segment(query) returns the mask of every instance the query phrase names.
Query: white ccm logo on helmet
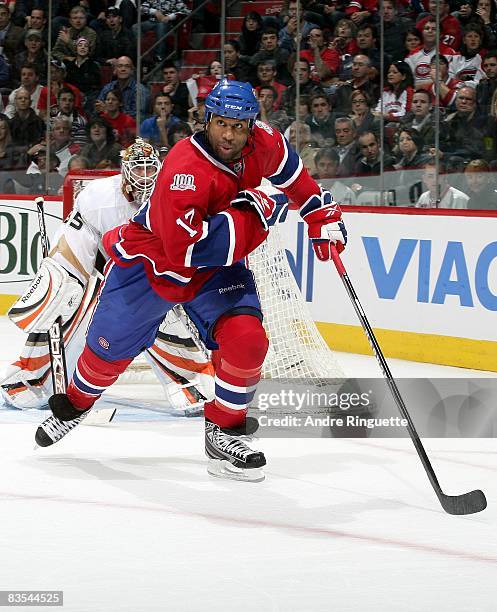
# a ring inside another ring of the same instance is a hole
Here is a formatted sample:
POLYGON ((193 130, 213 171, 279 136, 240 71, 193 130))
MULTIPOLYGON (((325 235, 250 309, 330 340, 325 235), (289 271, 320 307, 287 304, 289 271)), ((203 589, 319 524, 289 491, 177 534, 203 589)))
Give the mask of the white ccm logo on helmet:
POLYGON ((194 176, 191 174, 185 174, 181 173, 174 175, 172 184, 170 186, 170 190, 177 190, 181 191, 190 190, 195 191, 196 187, 194 183, 194 176))

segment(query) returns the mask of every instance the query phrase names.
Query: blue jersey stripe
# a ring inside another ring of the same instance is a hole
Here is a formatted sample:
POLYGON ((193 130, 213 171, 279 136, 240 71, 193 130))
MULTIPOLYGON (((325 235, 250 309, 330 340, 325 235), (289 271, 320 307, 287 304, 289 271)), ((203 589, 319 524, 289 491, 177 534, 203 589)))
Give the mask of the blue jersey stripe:
POLYGON ((218 266, 231 265, 232 261, 234 242, 235 238, 233 234, 234 230, 230 223, 231 217, 227 214, 216 214, 207 221, 207 231, 204 232, 200 240, 195 243, 192 248, 190 261, 189 265, 197 267, 202 266, 218 266))
POLYGON ((278 173, 268 178, 274 186, 280 186, 289 182, 295 174, 297 177, 297 172, 299 169, 300 163, 300 159, 298 155, 285 138, 283 138, 286 150, 286 159, 282 168, 278 168, 278 173))

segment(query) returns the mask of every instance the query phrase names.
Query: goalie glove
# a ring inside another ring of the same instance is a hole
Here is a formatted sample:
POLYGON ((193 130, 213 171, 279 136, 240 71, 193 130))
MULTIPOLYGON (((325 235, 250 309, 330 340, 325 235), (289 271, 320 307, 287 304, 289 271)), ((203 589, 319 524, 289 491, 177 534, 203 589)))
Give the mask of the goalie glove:
POLYGON ((308 236, 312 243, 317 257, 322 261, 326 261, 331 259, 331 251, 330 246, 332 243, 340 254, 343 251, 347 242, 347 232, 343 222, 341 210, 338 204, 334 202, 331 194, 328 190, 321 189, 321 193, 313 196, 305 203, 300 212, 301 217, 308 225, 308 236))
POLYGON ((249 207, 257 213, 265 230, 268 231, 270 226, 284 221, 287 215, 288 209, 288 200, 287 196, 281 193, 277 193, 270 195, 259 189, 247 189, 238 193, 234 200, 232 200, 231 205, 237 208, 245 208, 249 207))
POLYGON ((48 257, 42 260, 40 267, 35 277, 24 294, 14 304, 8 312, 9 318, 26 333, 35 332, 41 333, 46 332, 50 329, 60 315, 63 323, 76 311, 82 299, 84 291, 82 284, 72 276, 58 263, 53 259, 48 257))

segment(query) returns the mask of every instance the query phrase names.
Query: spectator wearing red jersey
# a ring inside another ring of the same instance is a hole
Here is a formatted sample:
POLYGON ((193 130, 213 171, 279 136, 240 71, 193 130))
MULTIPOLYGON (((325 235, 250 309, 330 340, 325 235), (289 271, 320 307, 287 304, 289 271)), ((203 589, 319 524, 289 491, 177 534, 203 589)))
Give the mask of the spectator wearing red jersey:
POLYGON ((300 52, 300 58, 307 60, 311 67, 311 74, 316 80, 325 81, 338 74, 340 62, 340 56, 336 49, 330 49, 325 42, 323 29, 316 27, 310 30, 307 41, 308 47, 300 52))
POLYGON ((379 115, 383 114, 386 121, 391 122, 398 122, 411 108, 413 93, 413 79, 411 70, 406 62, 400 60, 391 64, 388 70, 387 77, 387 84, 375 110, 375 114, 379 115))
MULTIPOLYGON (((194 74, 185 82, 189 92, 190 99, 195 103, 199 97, 205 99, 208 94, 221 78, 223 74, 223 67, 220 61, 216 60, 211 61, 206 70, 204 75, 194 74)), ((233 79, 233 75, 227 75, 227 79, 233 79)))
POLYGON ((276 67, 273 61, 269 60, 262 60, 257 66, 257 75, 258 85, 255 90, 259 92, 262 86, 272 86, 276 92, 277 96, 276 100, 274 102, 274 110, 279 110, 282 103, 283 94, 287 87, 276 80, 276 67))
POLYGON ((352 58, 359 50, 356 40, 356 34, 357 30, 354 24, 349 19, 341 19, 337 24, 335 30, 335 36, 332 41, 328 44, 328 48, 337 52, 340 60, 339 77, 341 81, 345 81, 351 77, 352 58))
POLYGON ((375 16, 377 12, 379 4, 377 0, 352 0, 346 5, 345 12, 356 26, 359 26, 362 22, 375 16))
POLYGON ((441 32, 440 39, 441 43, 450 47, 455 51, 459 51, 462 40, 462 30, 461 25, 457 18, 450 14, 450 5, 449 0, 429 0, 428 5, 430 15, 425 16, 418 20, 416 26, 422 33, 425 24, 430 17, 434 18, 439 5, 441 32))
POLYGON ((348 19, 341 19, 336 25, 334 38, 328 45, 329 48, 336 49, 341 54, 345 53, 346 54, 353 55, 359 51, 359 47, 357 46, 356 37, 357 29, 353 23, 348 19))
MULTIPOLYGON (((449 65, 447 59, 442 55, 439 56, 438 73, 439 102, 441 107, 447 107, 451 106, 455 103, 457 92, 464 84, 462 80, 449 76, 449 65)), ((436 98, 437 68, 437 60, 435 56, 431 61, 430 66, 430 78, 432 82, 428 90, 431 95, 433 104, 435 104, 436 98)))
MULTIPOLYGON (((72 90, 75 98, 74 105, 80 112, 84 112, 82 105, 82 95, 79 89, 73 85, 65 81, 66 73, 66 67, 63 61, 55 59, 51 61, 51 76, 50 109, 50 113, 54 115, 58 112, 57 103, 58 92, 63 88, 68 88, 72 90)), ((40 117, 45 120, 47 116, 47 108, 48 88, 45 86, 41 89, 37 107, 40 117)))
POLYGON ((117 140, 123 147, 127 147, 134 141, 136 133, 136 122, 134 118, 127 114, 122 112, 123 104, 123 99, 120 90, 116 88, 107 93, 104 102, 104 111, 100 113, 100 117, 107 121, 114 131, 117 140))

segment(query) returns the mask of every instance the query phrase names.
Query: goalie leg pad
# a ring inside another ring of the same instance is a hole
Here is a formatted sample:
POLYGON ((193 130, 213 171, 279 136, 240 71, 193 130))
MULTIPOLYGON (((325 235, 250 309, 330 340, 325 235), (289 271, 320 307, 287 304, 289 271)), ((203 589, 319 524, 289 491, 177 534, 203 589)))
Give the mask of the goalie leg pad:
POLYGON ((84 291, 80 282, 69 274, 60 264, 48 256, 43 260, 35 277, 26 291, 14 304, 8 312, 9 318, 26 333, 33 332, 47 332, 60 315, 63 322, 73 315, 81 301, 84 291))

